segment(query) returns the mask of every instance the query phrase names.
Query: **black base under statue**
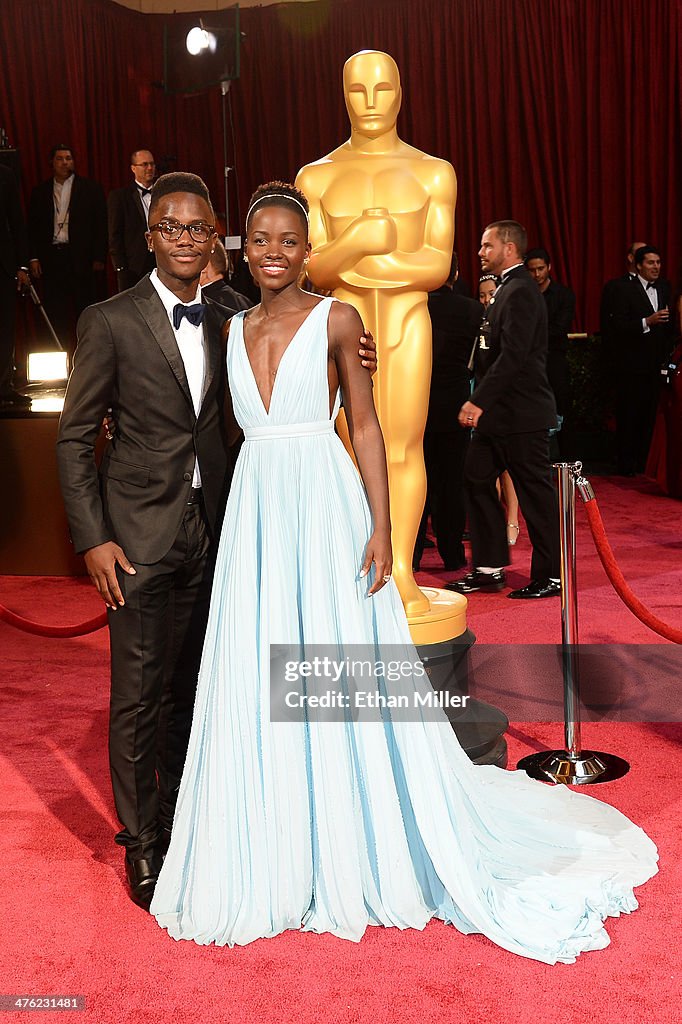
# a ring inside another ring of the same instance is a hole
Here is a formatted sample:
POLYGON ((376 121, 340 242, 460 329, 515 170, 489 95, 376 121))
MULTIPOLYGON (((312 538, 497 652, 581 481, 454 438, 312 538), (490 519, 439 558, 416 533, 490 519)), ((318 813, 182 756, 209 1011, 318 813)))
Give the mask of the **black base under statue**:
POLYGON ((435 644, 423 644, 416 647, 424 664, 432 687, 437 691, 468 698, 464 707, 443 707, 462 747, 475 764, 491 764, 506 768, 508 758, 507 745, 504 735, 509 724, 507 717, 498 708, 469 696, 468 651, 475 641, 475 635, 468 629, 461 635, 451 640, 435 644))

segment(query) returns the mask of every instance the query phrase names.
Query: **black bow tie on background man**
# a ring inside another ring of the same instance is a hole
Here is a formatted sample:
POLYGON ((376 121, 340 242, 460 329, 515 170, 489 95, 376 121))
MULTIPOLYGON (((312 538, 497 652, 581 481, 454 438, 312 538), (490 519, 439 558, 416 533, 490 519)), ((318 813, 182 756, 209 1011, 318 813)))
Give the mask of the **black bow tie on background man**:
POLYGON ((654 282, 648 282, 646 286, 647 290, 651 289, 655 291, 656 290, 656 286, 654 282))
POLYGON ((138 190, 141 196, 143 197, 149 195, 151 195, 152 191, 151 188, 146 188, 138 185, 138 190))
POLYGON ((201 324, 204 318, 207 306, 201 303, 196 303, 191 305, 179 304, 175 305, 173 309, 173 324, 176 331, 180 327, 183 317, 187 318, 192 325, 197 326, 201 324))

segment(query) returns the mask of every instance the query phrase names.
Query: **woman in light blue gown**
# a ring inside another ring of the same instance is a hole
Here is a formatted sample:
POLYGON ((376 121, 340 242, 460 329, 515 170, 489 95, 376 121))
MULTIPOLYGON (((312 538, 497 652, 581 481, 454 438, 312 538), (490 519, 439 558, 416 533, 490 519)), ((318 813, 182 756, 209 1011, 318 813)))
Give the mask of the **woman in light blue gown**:
MULTIPOLYGON (((355 356, 360 317, 349 305, 301 292, 296 284, 309 254, 306 198, 292 186, 275 183, 256 192, 247 217, 246 257, 261 291, 260 305, 230 321, 226 358, 235 418, 245 433, 222 530, 189 748, 168 852, 150 910, 173 937, 203 944, 243 944, 290 929, 313 930, 359 942, 368 924, 422 929, 433 916, 451 922, 461 933, 482 933, 511 952, 549 963, 572 962, 579 953, 608 945, 604 919, 638 907, 632 890, 656 873, 656 848, 646 834, 612 807, 587 796, 529 780, 523 773, 473 765, 461 749, 444 713, 435 710, 404 721, 386 711, 381 721, 272 720, 270 698, 270 645, 329 645, 338 652, 360 643, 379 657, 389 647, 418 662, 397 588, 390 578, 391 555, 386 462, 368 376, 355 356), (333 431, 341 393, 360 473, 333 431)), ((416 671, 407 688, 422 693, 429 688, 416 671)))

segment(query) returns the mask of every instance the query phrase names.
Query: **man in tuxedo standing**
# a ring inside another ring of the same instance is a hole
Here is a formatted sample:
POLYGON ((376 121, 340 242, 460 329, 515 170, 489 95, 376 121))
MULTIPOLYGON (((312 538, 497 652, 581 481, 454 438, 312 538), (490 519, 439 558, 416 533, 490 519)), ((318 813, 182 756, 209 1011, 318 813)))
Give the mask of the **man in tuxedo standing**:
POLYGON ((14 366, 14 338, 17 291, 29 286, 28 263, 28 240, 22 212, 18 185, 13 172, 7 167, 0 165, 0 406, 28 405, 30 400, 12 390, 14 366))
POLYGON ((123 828, 115 840, 126 849, 126 874, 134 902, 148 908, 169 837, 188 738, 197 675, 210 597, 212 550, 231 469, 223 433, 222 415, 225 380, 219 335, 224 316, 202 303, 198 280, 215 244, 214 216, 205 184, 193 174, 171 174, 159 179, 152 198, 147 244, 157 257, 158 270, 124 293, 87 309, 78 323, 78 346, 61 417, 57 446, 61 485, 75 549, 84 554, 87 571, 108 607, 111 652, 110 765, 116 809, 123 828), (93 449, 106 408, 112 408, 117 427, 98 474, 93 449))
POLYGON ((117 278, 118 291, 123 291, 133 286, 155 267, 154 254, 149 249, 146 240, 152 186, 156 176, 156 166, 153 154, 146 148, 131 153, 131 169, 134 180, 130 185, 111 191, 108 200, 109 251, 117 278))
POLYGON ((616 416, 618 472, 631 477, 644 469, 654 424, 659 391, 661 367, 671 353, 673 345, 673 326, 670 311, 671 290, 669 282, 661 279, 661 255, 654 246, 644 245, 637 249, 634 256, 636 275, 628 275, 614 283, 609 300, 606 328, 611 342, 610 362, 616 386, 616 416))
MULTIPOLYGON (((232 468, 222 422, 227 384, 221 330, 226 317, 221 306, 202 302, 199 280, 216 244, 214 214, 205 184, 197 175, 177 172, 159 177, 153 188, 146 239, 156 258, 157 268, 134 287, 86 310, 78 324, 79 342, 60 423, 57 450, 61 486, 75 548, 84 555, 87 570, 108 608, 111 653, 110 768, 117 813, 123 827, 115 840, 125 848, 125 867, 132 900, 148 910, 168 842, 187 746, 210 597, 215 549, 232 468), (117 426, 98 473, 93 450, 104 413, 110 406, 117 426)), ((373 340, 364 338, 360 357, 371 373, 376 367, 373 340)))
POLYGON ((107 245, 106 202, 101 184, 76 174, 74 157, 70 145, 58 144, 50 153, 53 176, 34 188, 30 199, 28 221, 31 260, 29 266, 33 278, 42 279, 44 307, 62 344, 72 355, 75 344, 75 325, 79 314, 96 300, 98 290, 102 287, 107 245))
POLYGON ((482 315, 481 303, 454 291, 458 276, 458 255, 453 252, 449 277, 445 284, 428 295, 428 309, 432 326, 432 348, 433 354, 428 413, 424 437, 424 457, 427 479, 427 503, 417 537, 413 567, 418 568, 424 548, 427 512, 429 510, 438 551, 446 571, 456 571, 466 564, 463 542, 466 514, 464 491, 464 464, 470 432, 459 425, 457 415, 462 403, 469 397, 471 374, 469 366, 474 344, 478 336, 482 315))
POLYGON ((546 303, 523 263, 527 243, 525 229, 517 221, 494 221, 484 231, 479 252, 483 273, 495 273, 501 281, 491 301, 481 328, 474 364, 476 385, 470 400, 462 405, 458 419, 462 427, 474 429, 465 464, 471 542, 474 570, 448 587, 465 594, 477 591, 501 591, 506 583, 504 566, 510 564, 504 514, 496 492, 496 480, 506 468, 511 476, 527 526, 533 548, 530 584, 507 594, 514 599, 535 599, 560 595, 558 514, 549 458, 549 429, 556 424, 556 406, 546 373, 548 337, 546 303))

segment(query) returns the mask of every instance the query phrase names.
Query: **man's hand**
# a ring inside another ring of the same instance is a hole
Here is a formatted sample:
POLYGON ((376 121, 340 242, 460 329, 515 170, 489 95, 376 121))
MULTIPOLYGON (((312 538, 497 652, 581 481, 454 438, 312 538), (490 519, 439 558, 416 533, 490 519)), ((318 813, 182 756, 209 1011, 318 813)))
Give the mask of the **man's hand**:
POLYGON ((16 274, 17 286, 17 291, 22 292, 26 291, 30 286, 30 280, 29 273, 23 269, 19 269, 16 274))
POLYGON ((113 416, 113 410, 109 407, 106 414, 103 419, 102 424, 105 434, 107 440, 113 440, 116 430, 116 422, 113 416))
POLYGON ((136 570, 131 565, 121 547, 112 541, 87 549, 84 555, 85 562, 90 578, 108 607, 115 611, 119 605, 123 606, 125 602, 117 580, 115 568, 117 562, 126 573, 135 574, 136 570))
POLYGON ((669 320, 669 309, 666 307, 653 313, 645 319, 648 326, 652 326, 661 323, 667 323, 669 320))
POLYGON ((31 276, 37 279, 41 278, 42 272, 40 261, 37 259, 33 259, 29 261, 29 268, 31 276))
POLYGON ((484 410, 467 400, 462 406, 458 415, 458 421, 461 426, 465 428, 476 428, 479 420, 484 410))
POLYGON ((367 368, 372 376, 377 370, 376 344, 370 330, 366 329, 360 339, 360 346, 359 353, 363 367, 367 368))

